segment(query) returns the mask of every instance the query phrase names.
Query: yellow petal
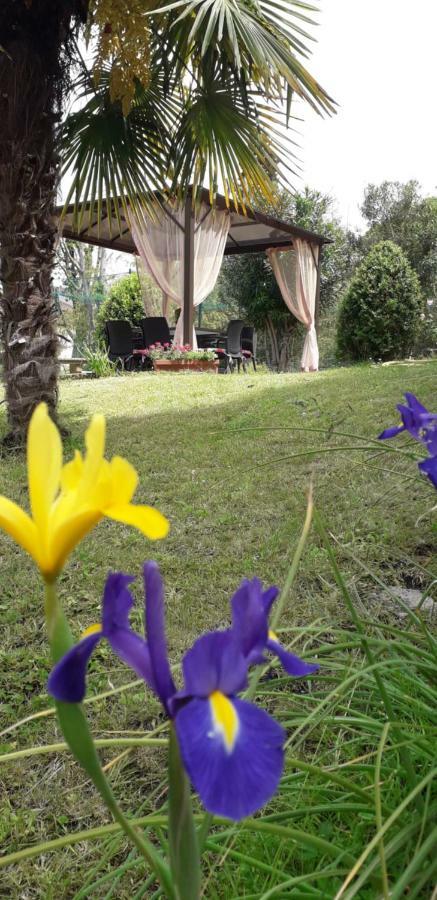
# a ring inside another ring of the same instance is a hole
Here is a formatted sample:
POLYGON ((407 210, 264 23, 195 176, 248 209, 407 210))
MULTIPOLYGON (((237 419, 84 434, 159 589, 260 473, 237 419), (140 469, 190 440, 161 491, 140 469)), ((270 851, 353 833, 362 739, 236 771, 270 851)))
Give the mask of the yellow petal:
POLYGON ((93 417, 85 435, 86 454, 85 456, 81 481, 78 489, 80 493, 81 498, 85 499, 89 491, 94 487, 99 474, 99 470, 102 463, 105 447, 105 441, 106 425, 104 416, 100 414, 93 417))
POLYGON ((52 536, 49 551, 49 560, 47 568, 44 574, 54 577, 60 572, 66 560, 72 551, 88 532, 99 522, 102 517, 102 513, 94 509, 88 509, 78 514, 66 519, 57 527, 52 536))
POLYGON ((23 548, 26 552, 30 554, 39 567, 42 563, 39 538, 37 529, 31 518, 15 503, 4 497, 0 496, 0 527, 23 548))
POLYGON ((62 444, 58 429, 50 418, 46 403, 41 403, 36 408, 33 414, 29 425, 27 443, 27 455, 28 477, 30 502, 33 518, 38 528, 42 532, 41 537, 44 541, 51 506, 59 490, 62 464, 62 444))
POLYGON ((130 504, 122 504, 112 506, 105 510, 105 515, 112 519, 134 527, 141 531, 146 537, 152 540, 158 540, 166 537, 169 529, 169 522, 159 511, 149 506, 136 505, 130 504))
POLYGON ((106 507, 112 505, 112 500, 113 490, 110 464, 107 460, 102 459, 98 472, 98 476, 93 485, 87 492, 86 496, 83 496, 83 501, 88 507, 92 507, 103 512, 106 507))
POLYGON ((61 474, 61 482, 62 490, 66 492, 75 490, 78 488, 83 472, 83 460, 80 452, 76 450, 75 453, 74 458, 63 466, 61 474))
POLYGON ((110 462, 111 489, 112 497, 111 505, 129 504, 135 492, 138 482, 138 476, 134 467, 125 459, 116 455, 110 462))

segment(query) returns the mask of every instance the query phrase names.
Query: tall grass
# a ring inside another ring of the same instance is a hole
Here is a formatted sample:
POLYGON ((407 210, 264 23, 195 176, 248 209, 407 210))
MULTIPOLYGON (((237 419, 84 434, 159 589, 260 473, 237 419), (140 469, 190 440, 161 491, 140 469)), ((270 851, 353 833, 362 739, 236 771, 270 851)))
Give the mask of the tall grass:
MULTIPOLYGON (((437 872, 435 849, 437 800, 435 793, 437 713, 436 664, 437 644, 426 619, 416 611, 400 622, 390 610, 375 619, 353 593, 338 564, 330 538, 320 517, 316 517, 319 543, 325 547, 345 603, 343 626, 321 621, 308 626, 278 629, 286 646, 320 661, 320 672, 306 682, 292 681, 273 664, 261 674, 256 672, 250 692, 281 721, 288 734, 285 772, 279 794, 261 816, 234 825, 205 816, 199 808, 197 816, 203 844, 204 897, 255 900, 290 898, 297 900, 372 900, 429 899, 437 872)), ((83 877, 82 887, 71 896, 75 899, 128 897, 136 900, 162 896, 134 850, 129 849, 115 824, 69 834, 0 859, 0 865, 18 865, 35 856, 46 856, 65 847, 82 848, 97 840, 100 847, 98 862, 83 877)), ((156 841, 166 846, 168 828, 164 776, 131 817, 156 841)), ((160 746, 165 735, 165 725, 154 730, 99 743, 116 751, 109 765, 123 778, 123 765, 138 746, 160 746)), ((286 587, 291 589, 310 524, 308 516, 286 587)), ((61 752, 63 745, 29 748, 29 754, 61 752)), ((23 751, 0 757, 0 762, 12 765, 23 751)))

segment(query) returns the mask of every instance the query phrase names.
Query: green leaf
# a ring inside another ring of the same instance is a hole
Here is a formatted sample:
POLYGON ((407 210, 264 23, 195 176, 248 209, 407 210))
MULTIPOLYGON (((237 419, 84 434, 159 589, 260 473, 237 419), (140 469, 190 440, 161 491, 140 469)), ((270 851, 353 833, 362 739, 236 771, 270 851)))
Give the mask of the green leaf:
MULTIPOLYGON (((153 846, 125 817, 118 806, 110 786, 102 770, 86 717, 80 704, 68 703, 56 701, 58 719, 65 739, 75 758, 89 776, 116 822, 120 824, 123 830, 146 860, 160 882, 170 900, 176 900, 169 869, 153 846)), ((56 594, 55 585, 47 585, 46 598, 46 606, 52 656, 55 663, 73 644, 73 638, 56 594)))
POLYGON ((169 751, 169 836, 171 867, 178 900, 197 900, 200 896, 200 865, 198 841, 193 815, 190 785, 181 760, 178 742, 175 731, 172 725, 170 734, 169 751))

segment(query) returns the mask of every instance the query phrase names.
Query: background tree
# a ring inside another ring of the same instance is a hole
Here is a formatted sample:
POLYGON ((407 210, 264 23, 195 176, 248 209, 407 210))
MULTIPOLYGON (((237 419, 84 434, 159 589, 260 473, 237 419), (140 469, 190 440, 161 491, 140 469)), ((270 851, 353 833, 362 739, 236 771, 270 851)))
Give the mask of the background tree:
POLYGON ((98 309, 96 324, 96 335, 100 344, 104 345, 104 325, 107 320, 118 320, 123 319, 129 321, 131 325, 138 326, 145 313, 141 283, 136 273, 132 273, 119 279, 112 285, 106 298, 98 309))
POLYGON ((337 338, 338 356, 344 360, 392 359, 407 356, 414 346, 424 307, 424 303, 418 278, 401 249, 391 241, 383 241, 371 249, 365 259, 358 267, 349 285, 339 310, 337 338))
POLYGON ((85 346, 91 347, 94 341, 95 319, 98 308, 104 299, 106 286, 108 253, 103 247, 96 248, 82 243, 61 239, 57 252, 57 266, 62 274, 62 278, 58 293, 60 300, 66 301, 72 305, 72 314, 70 323, 65 322, 65 317, 61 318, 61 322, 73 344, 73 356, 81 354, 85 346))
POLYGON ((425 296, 429 298, 437 298, 437 197, 423 197, 419 183, 413 179, 406 183, 386 181, 379 185, 369 184, 366 188, 361 211, 368 225, 368 229, 359 242, 362 252, 366 252, 373 246, 382 240, 391 240, 401 247, 418 276, 425 296))
MULTIPOLYGON (((219 281, 220 296, 224 307, 228 307, 230 316, 237 306, 241 315, 256 326, 263 335, 266 354, 268 363, 281 371, 287 370, 298 343, 303 341, 305 330, 286 307, 265 253, 240 256, 230 256, 225 259, 219 281)), ((334 202, 331 197, 306 187, 300 195, 277 189, 274 205, 261 204, 266 212, 290 223, 324 235, 334 243, 324 246, 322 260, 320 302, 323 312, 333 306, 346 284, 354 259, 353 247, 349 235, 342 227, 333 210, 334 202)))
POLYGON ((101 217, 104 202, 111 197, 109 225, 115 233, 119 226, 119 212, 128 199, 134 211, 150 202, 151 190, 164 191, 170 183, 183 195, 192 180, 196 185, 207 179, 213 200, 219 181, 240 205, 256 191, 271 196, 270 172, 284 156, 283 126, 293 93, 321 112, 334 109, 330 99, 301 63, 307 53, 303 28, 310 6, 297 0, 282 0, 280 7, 264 0, 235 0, 225 8, 222 0, 183 0, 175 4, 154 0, 3 0, 0 10, 0 229, 2 304, 3 373, 12 441, 24 436, 34 404, 44 399, 54 415, 57 401, 57 344, 52 284, 56 230, 53 214, 62 160, 71 173, 71 193, 77 213, 77 227, 85 215, 101 217), (93 73, 86 70, 75 41, 83 26, 94 35, 97 51, 93 73), (80 93, 82 107, 72 112, 60 131, 61 112, 73 90, 80 93))
POLYGON ((151 275, 146 270, 139 256, 135 257, 136 271, 140 285, 143 303, 143 316, 150 317, 162 316, 162 292, 151 275))

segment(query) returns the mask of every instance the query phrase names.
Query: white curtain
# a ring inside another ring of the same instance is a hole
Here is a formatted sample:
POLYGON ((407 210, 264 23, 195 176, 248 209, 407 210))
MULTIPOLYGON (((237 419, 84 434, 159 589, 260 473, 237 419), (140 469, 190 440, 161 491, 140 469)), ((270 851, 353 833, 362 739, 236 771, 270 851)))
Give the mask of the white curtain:
MULTIPOLYGON (((144 216, 141 222, 137 219, 131 222, 131 232, 136 247, 145 268, 153 277, 163 293, 163 314, 167 316, 168 300, 173 301, 181 310, 174 337, 174 345, 183 344, 184 253, 185 233, 184 229, 185 209, 168 205, 165 212, 159 211, 154 219, 144 216)), ((203 202, 196 212, 194 235, 194 308, 201 304, 212 291, 216 283, 222 262, 230 224, 230 214, 228 210, 213 210, 203 202)), ((197 342, 194 327, 191 344, 196 350, 197 342)))
POLYGON ((319 354, 315 324, 315 316, 319 246, 295 237, 292 248, 273 248, 267 251, 271 264, 283 298, 287 306, 294 316, 306 326, 307 332, 304 344, 301 362, 301 371, 317 371, 319 363, 319 354))

